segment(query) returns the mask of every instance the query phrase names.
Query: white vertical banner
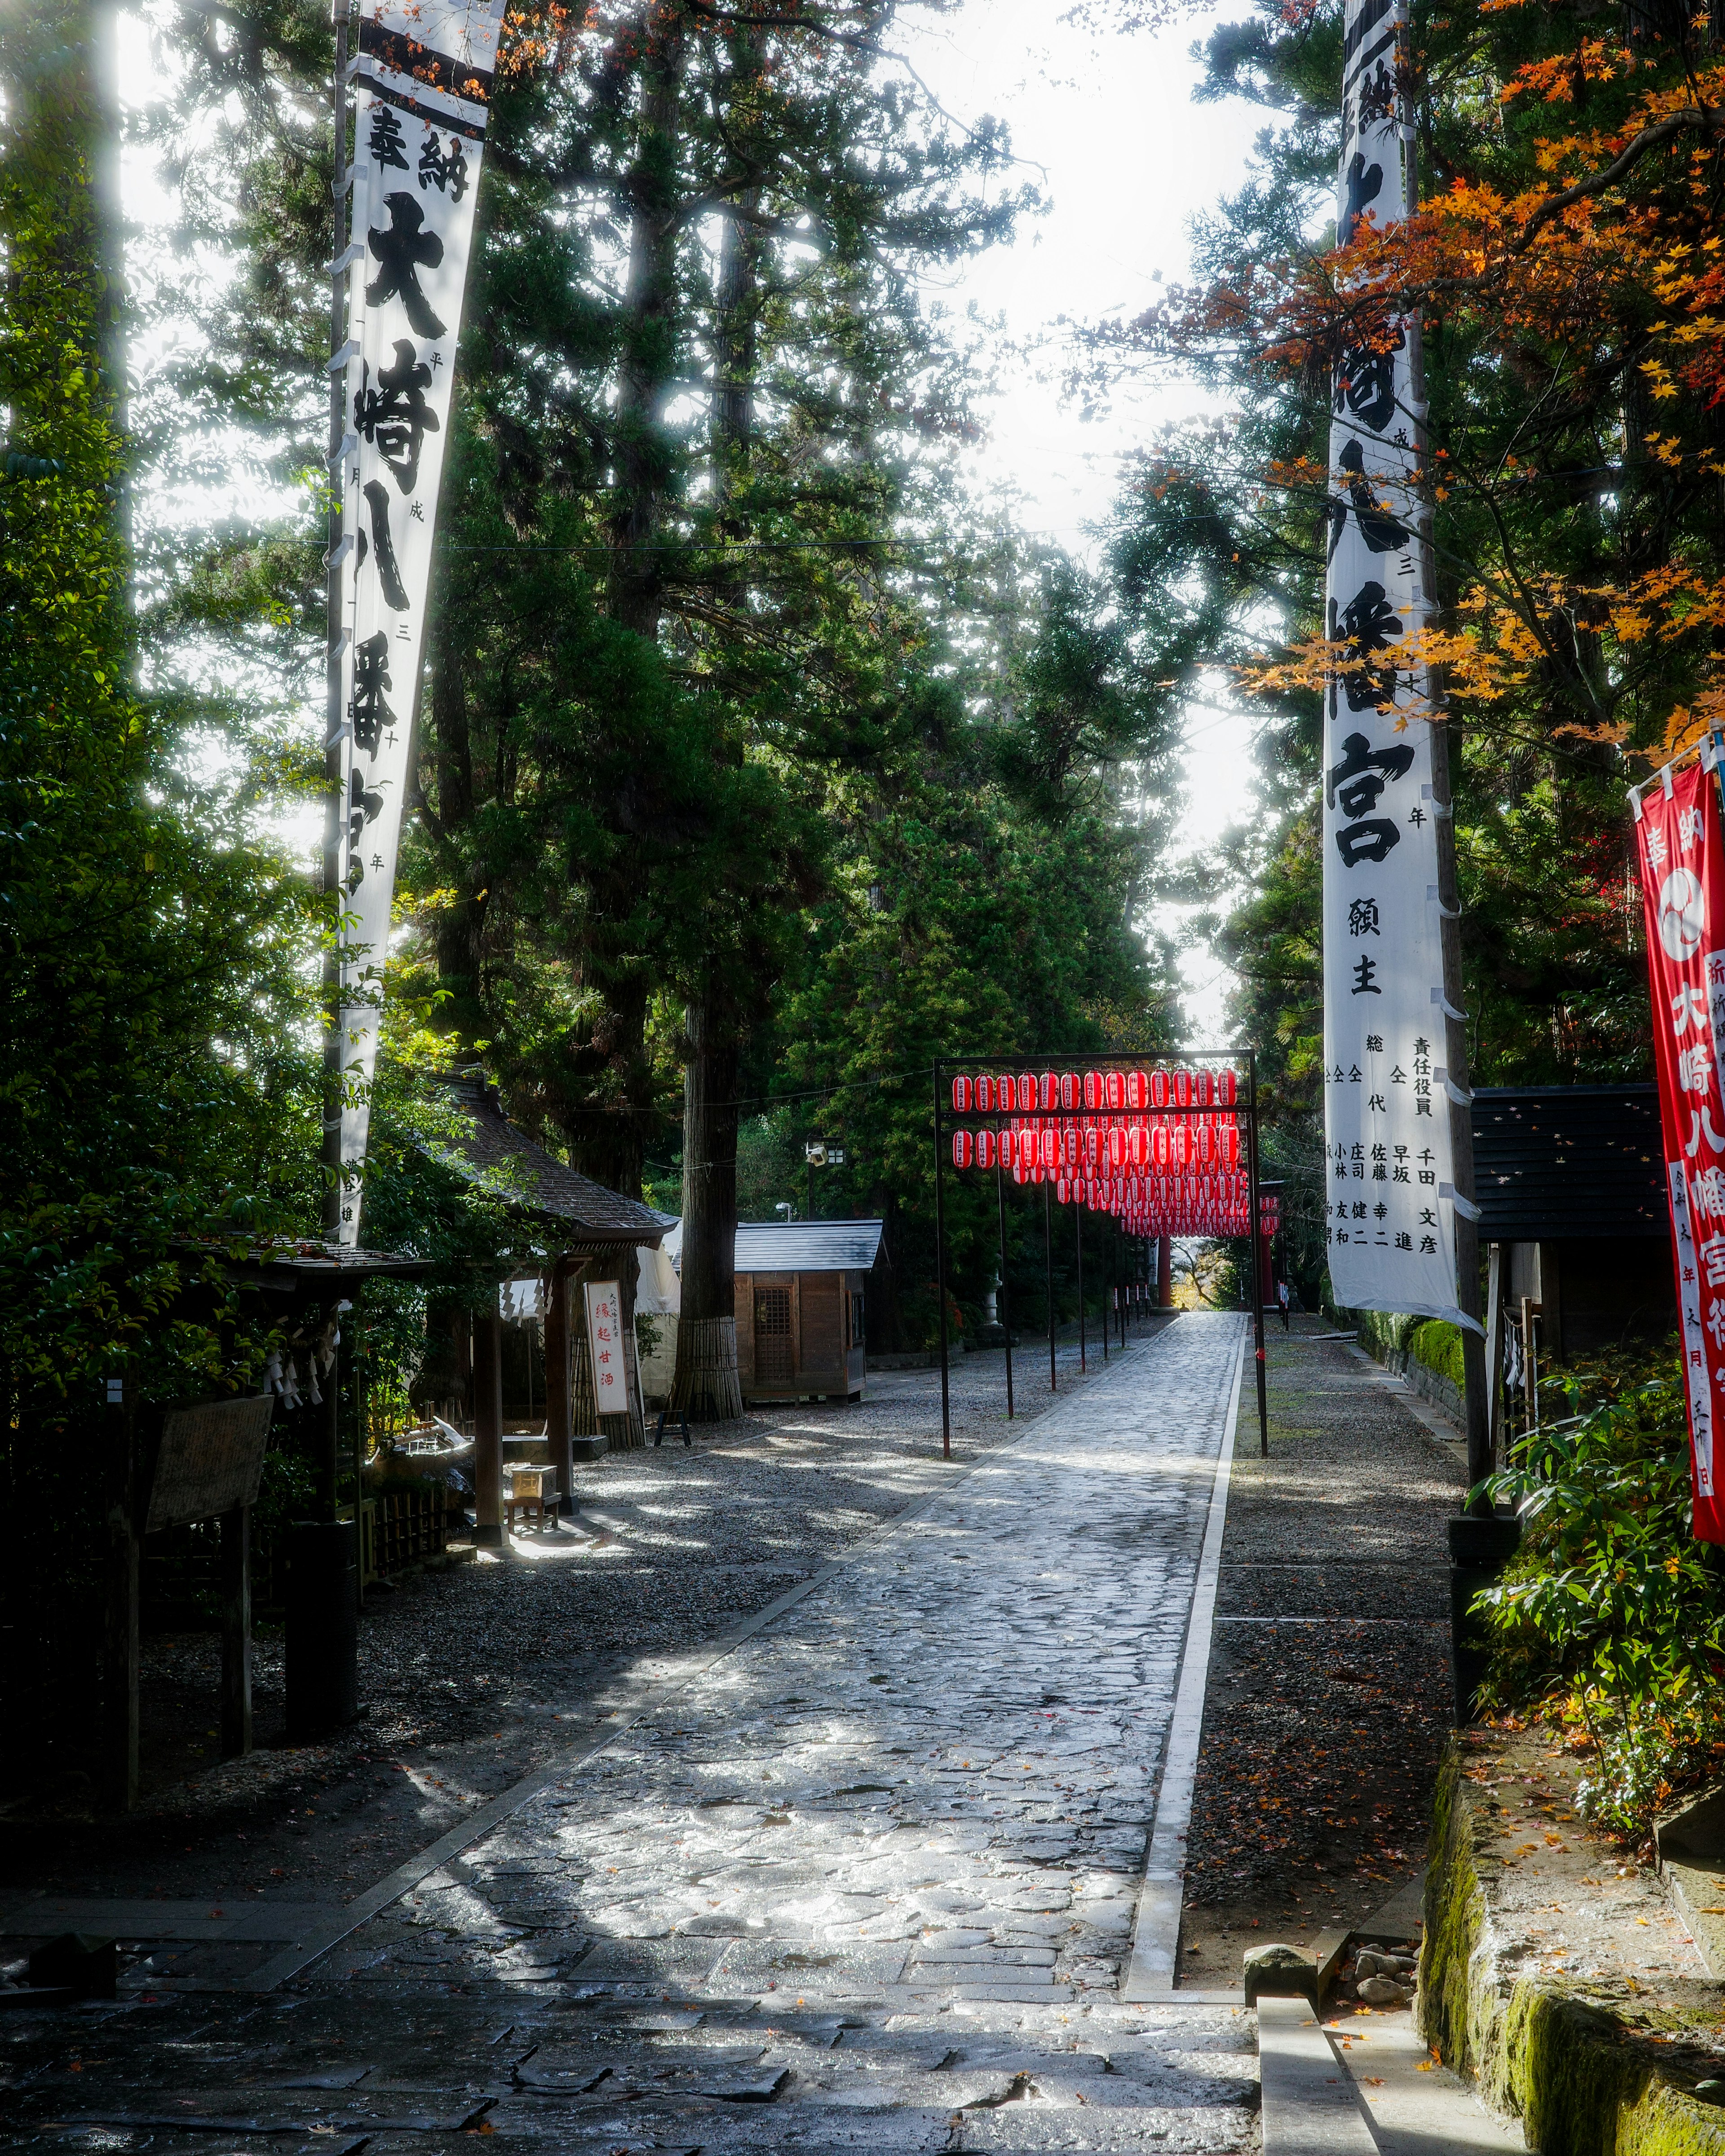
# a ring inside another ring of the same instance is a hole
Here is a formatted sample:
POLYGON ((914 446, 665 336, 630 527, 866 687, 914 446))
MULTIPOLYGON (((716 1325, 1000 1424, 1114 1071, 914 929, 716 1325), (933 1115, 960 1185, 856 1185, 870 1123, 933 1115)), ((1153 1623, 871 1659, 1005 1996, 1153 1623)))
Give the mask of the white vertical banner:
POLYGON ((620 1284, 616 1281, 583 1284, 596 1410, 598 1415, 629 1413, 629 1394, 621 1309, 620 1284))
MULTIPOLYGON (((1414 322, 1394 321, 1339 352, 1332 378, 1326 634, 1343 651, 1327 686, 1324 725, 1323 901, 1327 1259, 1338 1305, 1459 1319, 1455 1280, 1450 1114, 1428 675, 1417 656, 1402 659, 1430 619, 1416 485, 1425 413, 1414 403, 1414 322)), ((1345 21, 1343 141, 1337 197, 1337 244, 1345 244, 1366 212, 1382 227, 1410 213, 1413 138, 1397 74, 1407 26, 1406 0, 1348 0, 1345 21)))
POLYGON ((349 280, 349 337, 331 366, 346 369, 347 417, 338 480, 343 490, 342 750, 347 819, 342 855, 346 917, 340 947, 342 1086, 341 1244, 357 1244, 373 1076, 435 521, 490 94, 505 0, 382 0, 366 6, 359 25, 350 247, 343 258, 349 280))

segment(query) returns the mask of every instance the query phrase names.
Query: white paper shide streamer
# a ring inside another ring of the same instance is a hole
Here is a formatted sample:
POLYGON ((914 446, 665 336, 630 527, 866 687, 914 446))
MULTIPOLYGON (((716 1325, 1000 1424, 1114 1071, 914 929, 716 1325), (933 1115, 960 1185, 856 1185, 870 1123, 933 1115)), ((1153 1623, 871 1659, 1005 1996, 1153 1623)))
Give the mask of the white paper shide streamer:
MULTIPOLYGON (((1336 1301, 1343 1306, 1457 1318, 1450 1122, 1429 691, 1425 666, 1402 656, 1428 621, 1420 501, 1413 485, 1425 414, 1414 402, 1416 322, 1406 321, 1339 356, 1333 378, 1327 598, 1327 638, 1347 647, 1347 668, 1329 682, 1325 711, 1323 875, 1327 1257, 1336 1301)), ((1406 218, 1411 208, 1412 140, 1397 76, 1408 21, 1404 0, 1348 0, 1345 18, 1343 134, 1338 190, 1338 242, 1368 211, 1380 227, 1406 218)))
POLYGON ((356 100, 347 342, 331 365, 346 367, 347 418, 339 474, 343 492, 343 765, 348 810, 341 863, 347 900, 340 955, 344 1186, 338 1240, 356 1245, 378 1029, 434 526, 490 93, 505 0, 408 0, 365 9, 353 67, 356 100))

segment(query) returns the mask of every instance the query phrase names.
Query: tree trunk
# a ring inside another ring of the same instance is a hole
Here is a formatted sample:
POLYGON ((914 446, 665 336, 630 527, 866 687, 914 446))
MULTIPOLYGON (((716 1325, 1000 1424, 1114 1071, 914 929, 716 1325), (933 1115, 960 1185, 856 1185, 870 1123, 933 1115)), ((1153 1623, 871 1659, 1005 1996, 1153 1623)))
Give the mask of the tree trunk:
MULTIPOLYGON (((683 1214, 680 1302, 672 1402, 700 1419, 726 1419, 742 1414, 735 1320, 734 1263, 737 1219, 737 1088, 740 1028, 735 996, 716 965, 687 1009, 684 1126, 683 1214)), ((721 508, 733 493, 746 465, 752 432, 757 342, 754 325, 757 259, 752 227, 728 213, 723 221, 714 331, 711 439, 712 488, 721 508)))
POLYGON ((684 32, 682 0, 656 0, 645 23, 639 134, 629 178, 630 217, 624 333, 616 406, 614 468, 616 504, 612 521, 608 606, 614 619, 656 641, 662 611, 663 574, 657 548, 675 453, 664 428, 664 414, 677 372, 677 245, 680 230, 678 168, 684 32))
POLYGON ((683 1220, 680 1312, 671 1402, 702 1420, 733 1419, 742 1412, 736 1342, 734 1269, 737 1218, 737 1081, 739 1055, 736 1026, 721 989, 714 987, 688 1008, 684 1119, 683 1220))

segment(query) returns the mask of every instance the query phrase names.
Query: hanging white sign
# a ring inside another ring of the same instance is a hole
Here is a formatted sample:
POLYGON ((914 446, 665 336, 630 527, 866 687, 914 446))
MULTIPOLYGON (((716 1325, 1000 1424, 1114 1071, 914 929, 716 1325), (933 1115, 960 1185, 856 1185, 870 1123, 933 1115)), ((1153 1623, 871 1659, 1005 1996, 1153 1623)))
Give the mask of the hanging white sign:
MULTIPOLYGON (((1417 322, 1409 320, 1341 352, 1333 374, 1326 633, 1346 654, 1326 692, 1322 816, 1327 1259, 1338 1305, 1457 1319, 1450 1138, 1429 685, 1425 667, 1403 657, 1430 618, 1415 475, 1425 414, 1415 401, 1417 322)), ((1410 214, 1413 137, 1397 73, 1408 28, 1405 0, 1348 0, 1345 15, 1343 127, 1337 200, 1337 241, 1345 242, 1368 211, 1381 228, 1410 214)))
POLYGON ((629 1413, 629 1397, 619 1282, 584 1283, 584 1291, 596 1410, 598 1415, 629 1413))
POLYGON ((343 761, 347 819, 341 858, 347 915, 340 937, 343 1189, 338 1240, 357 1244, 394 880, 407 788, 431 553, 490 93, 505 0, 411 0, 367 8, 359 24, 350 244, 343 259, 349 280, 348 340, 331 366, 346 369, 347 418, 338 479, 343 492, 343 761))

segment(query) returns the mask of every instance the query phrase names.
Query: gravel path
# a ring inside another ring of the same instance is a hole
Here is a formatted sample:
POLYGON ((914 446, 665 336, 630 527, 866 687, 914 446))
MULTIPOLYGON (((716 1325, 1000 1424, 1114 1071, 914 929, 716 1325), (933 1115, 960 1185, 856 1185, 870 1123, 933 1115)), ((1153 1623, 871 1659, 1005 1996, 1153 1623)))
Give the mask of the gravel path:
POLYGON ((1242 1949, 1268 1937, 1307 1942, 1322 1928, 1365 1918, 1387 1902, 1423 1864, 1431 1791, 1450 1718, 1446 1519, 1455 1511, 1465 1479, 1459 1454, 1425 1432, 1394 1399, 1379 1372, 1339 1342, 1313 1337, 1332 1328, 1311 1317, 1267 1333, 1271 1457, 1260 1458, 1255 1421, 1243 1401, 1229 1507, 1189 1858, 1181 1980, 1187 1984, 1238 1984, 1242 1949))
MULTIPOLYGON (((145 1641, 145 1803, 131 1820, 95 1825, 73 1815, 12 1824, 0 1864, 0 1885, 89 1893, 213 1896, 352 1894, 423 1846, 461 1815, 552 1758, 577 1726, 610 1711, 649 1657, 713 1637, 947 1482, 1017 1429, 1005 1421, 1003 1353, 957 1357, 952 1368, 952 1461, 941 1458, 938 1370, 871 1372, 862 1404, 791 1405, 701 1430, 691 1450, 673 1440, 578 1471, 582 1521, 552 1535, 517 1537, 511 1551, 369 1595, 361 1628, 362 1724, 338 1742, 290 1749, 284 1739, 280 1634, 260 1636, 256 1656, 257 1752, 244 1761, 218 1761, 213 1732, 219 1646, 210 1634, 145 1641)), ((1020 1423, 1050 1404, 1046 1342, 1029 1342, 1014 1354, 1015 1397, 1020 1423)), ((1060 1397, 1083 1391, 1076 1341, 1060 1348, 1060 1397)), ((1134 1327, 1134 1350, 1166 1320, 1134 1327)), ((1091 1340, 1091 1376, 1104 1370, 1091 1340)))

